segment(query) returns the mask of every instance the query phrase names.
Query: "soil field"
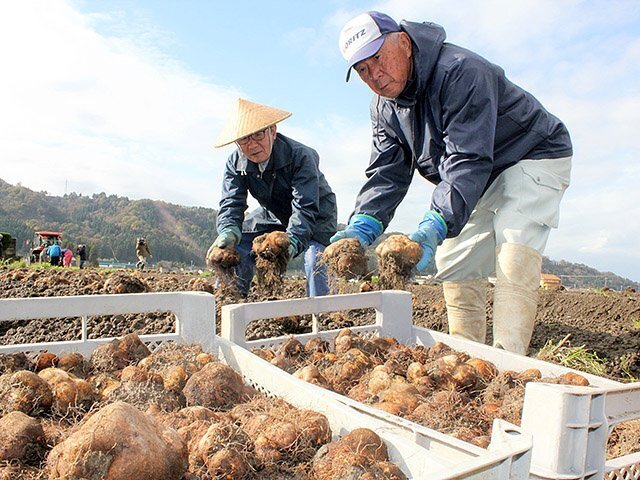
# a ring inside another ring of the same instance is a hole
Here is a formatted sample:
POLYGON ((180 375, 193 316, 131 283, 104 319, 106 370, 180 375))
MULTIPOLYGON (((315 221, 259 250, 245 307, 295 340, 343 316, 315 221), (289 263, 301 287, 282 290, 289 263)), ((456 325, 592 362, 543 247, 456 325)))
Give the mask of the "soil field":
MULTIPOLYGON (((529 354, 535 357, 549 340, 556 345, 564 339, 563 348, 581 347, 602 366, 604 375, 623 381, 640 380, 640 293, 630 291, 541 291, 536 325, 529 354)), ((0 270, 0 298, 46 297, 51 296, 178 291, 214 291, 212 279, 198 276, 170 273, 91 269, 80 270, 64 269, 4 269, 0 270)), ((80 336, 80 320, 49 319, 29 321, 0 323, 0 344, 75 339, 80 336)), ((118 336, 134 332, 139 334, 168 332, 173 330, 173 316, 161 312, 124 318, 117 316, 89 319, 88 332, 90 337, 118 336)), ((437 285, 409 285, 406 289, 413 294, 414 324, 446 332, 446 311, 441 287, 437 285)), ((308 331, 311 319, 290 317, 285 319, 264 320, 249 327, 248 336, 254 338, 308 331)), ((350 312, 345 314, 322 317, 321 322, 327 328, 347 327, 372 322, 372 312, 350 312)), ((247 301, 304 297, 304 281, 287 279, 277 295, 263 295, 252 290, 247 301)), ((491 308, 492 290, 488 288, 488 341, 491 340, 491 308)), ((218 306, 239 301, 231 296, 218 297, 218 306)), ((350 283, 340 287, 343 293, 358 291, 358 285, 350 283)), ((571 365, 579 369, 581 365, 571 365)))

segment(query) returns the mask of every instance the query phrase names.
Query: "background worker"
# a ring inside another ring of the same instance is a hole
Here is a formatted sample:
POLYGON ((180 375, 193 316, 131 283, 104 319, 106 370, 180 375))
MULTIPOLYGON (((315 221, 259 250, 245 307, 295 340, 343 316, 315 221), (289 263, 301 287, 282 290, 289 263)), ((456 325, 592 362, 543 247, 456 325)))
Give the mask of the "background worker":
POLYGON ((70 267, 73 260, 73 251, 69 248, 65 249, 62 249, 62 265, 65 267, 70 267))
POLYGON ((551 229, 558 226, 559 203, 569 183, 572 149, 569 133, 561 121, 546 111, 536 98, 506 78, 503 70, 475 53, 446 42, 444 28, 432 23, 396 22, 386 14, 370 12, 355 17, 345 25, 340 34, 340 49, 348 64, 347 81, 352 68, 375 94, 371 106, 373 137, 371 159, 366 172, 367 180, 359 194, 348 226, 331 240, 354 236, 367 246, 385 230, 408 190, 415 170, 435 185, 430 206, 411 238, 420 243, 423 253, 417 269, 424 270, 435 255, 438 279, 443 281, 450 333, 484 343, 486 332, 486 278, 496 272, 493 312, 493 345, 525 355, 532 334, 536 313, 542 254, 551 229))
POLYGON ((147 242, 145 237, 139 237, 136 241, 136 254, 138 261, 136 264, 136 268, 142 271, 146 267, 147 261, 147 257, 151 258, 152 256, 147 242))
POLYGON ((50 261, 50 265, 54 266, 58 266, 62 265, 61 261, 62 249, 58 243, 55 242, 46 249, 46 253, 49 257, 50 261))
POLYGON ((319 256, 337 229, 337 209, 335 196, 319 168, 319 157, 316 151, 277 132, 277 124, 292 115, 288 112, 239 98, 235 110, 227 121, 216 142, 216 148, 235 143, 237 148, 228 158, 224 172, 222 194, 217 221, 218 236, 211 247, 236 247, 242 261, 236 269, 239 290, 245 297, 249 290, 255 267, 255 261, 251 254, 252 242, 258 235, 277 230, 286 231, 290 240, 289 253, 291 258, 303 253, 307 283, 307 295, 312 296, 326 295, 329 290, 327 282, 326 267, 317 265, 319 256), (245 217, 249 193, 259 202, 260 206, 245 217))
POLYGON ((84 244, 79 244, 76 249, 76 254, 78 255, 79 261, 79 269, 83 269, 87 258, 87 254, 86 247, 84 244))

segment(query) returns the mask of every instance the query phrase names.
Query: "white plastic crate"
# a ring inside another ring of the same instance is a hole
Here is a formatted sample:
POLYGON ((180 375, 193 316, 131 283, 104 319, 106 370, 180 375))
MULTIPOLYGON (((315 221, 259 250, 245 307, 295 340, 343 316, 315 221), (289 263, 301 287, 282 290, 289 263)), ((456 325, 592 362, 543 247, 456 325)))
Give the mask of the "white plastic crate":
POLYGON ((370 428, 384 439, 388 447, 391 461, 395 462, 410 479, 443 479, 465 478, 477 480, 526 479, 529 471, 531 454, 531 438, 506 422, 497 421, 494 426, 491 448, 487 451, 432 431, 407 434, 407 429, 367 412, 358 411, 338 401, 328 392, 296 379, 244 349, 215 335, 215 309, 213 296, 202 292, 183 292, 179 293, 162 293, 16 299, 0 300, 0 321, 63 317, 83 317, 83 337, 76 341, 0 346, 0 353, 24 352, 33 356, 44 350, 57 353, 78 352, 88 355, 99 345, 112 339, 86 339, 86 316, 134 313, 160 310, 175 312, 177 319, 176 333, 141 336, 141 340, 153 346, 166 341, 197 343, 239 372, 246 381, 265 393, 280 397, 299 408, 311 409, 328 416, 334 435, 343 435, 356 428, 370 428))
MULTIPOLYGON (((259 319, 322 313, 360 308, 375 308, 377 321, 371 326, 351 327, 352 331, 362 333, 367 332, 387 337, 393 337, 405 344, 431 346, 439 341, 455 349, 492 362, 501 370, 523 370, 536 367, 545 376, 557 376, 569 372, 578 372, 590 381, 592 387, 583 387, 530 383, 526 385, 521 430, 533 435, 531 478, 550 479, 640 479, 640 452, 606 461, 606 443, 612 427, 618 423, 640 417, 640 383, 625 384, 509 352, 412 325, 411 293, 398 291, 376 292, 224 306, 222 310, 222 337, 247 349, 277 346, 291 336, 247 341, 245 335, 246 326, 252 321, 259 319)), ((333 392, 327 392, 338 400, 353 408, 402 426, 414 434, 432 432, 425 427, 360 403, 333 392)), ((331 341, 340 330, 319 331, 315 315, 311 333, 294 336, 303 343, 316 336, 331 341)))

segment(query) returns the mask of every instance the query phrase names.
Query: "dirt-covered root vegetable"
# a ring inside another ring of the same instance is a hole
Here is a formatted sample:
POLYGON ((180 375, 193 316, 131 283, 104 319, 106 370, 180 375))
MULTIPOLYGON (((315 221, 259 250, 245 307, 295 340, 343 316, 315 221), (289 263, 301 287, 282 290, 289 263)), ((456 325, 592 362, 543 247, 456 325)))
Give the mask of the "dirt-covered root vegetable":
POLYGON ((360 349, 364 351, 366 348, 367 341, 358 335, 354 334, 351 330, 347 328, 340 331, 334 340, 334 349, 336 354, 340 354, 345 353, 354 348, 360 349))
POLYGON ((48 352, 43 352, 38 355, 35 363, 36 365, 36 371, 40 371, 44 369, 57 366, 59 360, 58 356, 52 353, 48 352))
POLYGON ((45 434, 40 421, 29 416, 21 412, 15 411, 0 418, 0 432, 2 432, 0 439, 0 462, 16 461, 22 464, 39 464, 46 450, 46 441, 45 434))
POLYGON ((316 337, 309 340, 304 344, 304 348, 307 353, 326 353, 330 351, 330 347, 329 342, 318 337, 316 337))
POLYGON ((108 397, 109 401, 124 401, 142 409, 147 408, 152 405, 156 405, 161 411, 173 411, 181 408, 185 406, 185 399, 181 392, 177 391, 172 391, 165 389, 163 379, 160 375, 147 371, 136 366, 128 366, 121 372, 120 384, 111 391, 108 397))
POLYGON ((284 356, 288 358, 296 358, 303 354, 305 350, 303 345, 294 337, 290 336, 278 349, 275 354, 284 356))
POLYGON ((232 268, 240 264, 240 256, 235 248, 222 248, 214 246, 207 253, 206 262, 208 266, 214 269, 219 269, 227 271, 232 268))
POLYGON ((210 354, 202 352, 201 346, 195 345, 188 345, 172 343, 165 343, 156 348, 153 353, 139 362, 138 367, 161 376, 164 382, 165 389, 178 392, 182 390, 186 382, 191 375, 201 369, 204 364, 211 362, 210 354))
POLYGON ((584 386, 589 386, 590 384, 588 380, 583 376, 579 374, 573 372, 569 372, 560 376, 562 383, 567 385, 584 386))
POLYGON ((323 446, 314 457, 312 470, 313 478, 320 480, 336 480, 348 478, 364 478, 374 480, 378 479, 395 480, 401 480, 407 478, 397 466, 389 461, 388 454, 386 446, 380 437, 369 429, 362 428, 354 430, 334 443, 323 446))
POLYGON ((496 366, 492 363, 488 361, 478 358, 471 358, 465 362, 475 368, 480 379, 486 384, 492 381, 498 374, 498 370, 496 366))
POLYGON ((60 415, 66 415, 70 410, 75 409, 82 411, 87 411, 92 405, 100 399, 98 393, 90 383, 85 380, 76 377, 59 368, 47 368, 39 372, 39 377, 45 380, 51 388, 54 396, 52 407, 53 412, 60 415))
POLYGON ((47 466, 50 480, 77 478, 100 478, 104 480, 161 480, 182 478, 188 467, 188 455, 186 447, 177 433, 172 429, 164 426, 152 417, 123 402, 117 402, 103 408, 94 414, 65 440, 54 447, 47 457, 47 466))
POLYGON ((414 410, 406 415, 408 419, 437 430, 443 433, 453 435, 467 441, 486 432, 490 432, 492 419, 488 420, 482 413, 478 402, 472 401, 468 394, 451 389, 437 391, 427 398, 414 410), (469 436, 460 436, 464 434, 469 436))
POLYGON ((255 392, 251 388, 244 385, 242 379, 231 367, 216 362, 205 365, 202 369, 191 376, 184 387, 183 391, 188 405, 198 405, 217 410, 224 410, 229 408, 238 403, 248 400, 255 392))
POLYGON ((28 415, 37 414, 51 407, 53 400, 53 394, 51 388, 47 382, 36 374, 25 370, 21 370, 14 373, 8 373, 0 376, 0 415, 14 411, 19 411, 28 415))
POLYGON ((108 372, 125 368, 126 366, 135 364, 151 354, 146 345, 142 342, 137 334, 133 333, 124 336, 119 339, 115 339, 108 343, 100 346, 95 349, 91 356, 91 364, 95 372, 108 372))
POLYGON ((325 248, 322 254, 322 262, 327 265, 331 277, 338 277, 346 280, 356 278, 364 277, 368 272, 368 262, 364 249, 358 240, 353 238, 345 238, 331 244, 325 248))
POLYGON ((284 275, 286 270, 289 259, 289 249, 290 241, 288 236, 285 232, 275 231, 257 237, 253 240, 252 249, 256 256, 256 272, 258 287, 265 292, 274 294, 282 288, 284 275))
POLYGON ((309 383, 315 384, 320 386, 324 388, 329 388, 329 383, 324 377, 319 370, 318 367, 312 364, 313 365, 308 365, 297 370, 293 374, 293 376, 309 383))
POLYGON ((232 418, 241 423, 243 428, 252 440, 256 456, 262 467, 275 462, 280 462, 286 465, 296 465, 310 460, 316 452, 318 448, 331 440, 331 431, 328 420, 325 416, 313 411, 296 409, 280 399, 270 399, 266 397, 260 396, 244 405, 236 407, 231 413, 232 418))
POLYGON ((422 254, 422 250, 419 244, 411 240, 405 234, 396 234, 390 236, 378 245, 375 250, 380 274, 380 283, 383 288, 402 288, 410 277, 422 254))
POLYGON ((395 415, 405 415, 414 410, 419 404, 421 399, 418 391, 414 385, 398 382, 393 382, 389 388, 378 393, 378 397, 382 400, 373 406, 379 408, 395 415))
POLYGON ((240 298, 240 293, 237 286, 237 278, 234 268, 240 264, 241 260, 239 253, 232 247, 223 248, 212 246, 207 253, 206 260, 206 264, 214 273, 218 281, 217 287, 218 293, 226 298, 235 299, 240 298))
POLYGON ((245 478, 251 468, 252 453, 249 448, 250 440, 242 428, 228 421, 223 421, 210 425, 204 434, 191 451, 189 457, 190 470, 205 473, 205 478, 222 478, 232 480, 245 478))
POLYGON ((324 370, 323 374, 331 385, 333 390, 339 393, 344 394, 348 392, 359 380, 368 371, 377 363, 374 358, 358 349, 354 348, 339 356, 333 364, 324 370))
POLYGON ((70 353, 64 354, 59 357, 57 363, 57 367, 79 378, 85 378, 89 375, 91 367, 88 361, 84 357, 83 355, 77 352, 72 352, 70 353))
POLYGON ((461 390, 469 389, 473 389, 478 383, 478 374, 476 368, 466 363, 461 363, 455 366, 451 374, 457 388, 461 390))

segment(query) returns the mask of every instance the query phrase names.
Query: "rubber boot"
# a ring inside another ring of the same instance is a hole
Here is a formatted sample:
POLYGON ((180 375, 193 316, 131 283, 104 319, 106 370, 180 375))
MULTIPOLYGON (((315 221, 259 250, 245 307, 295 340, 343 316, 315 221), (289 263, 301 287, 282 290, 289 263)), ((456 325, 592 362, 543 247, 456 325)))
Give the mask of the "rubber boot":
POLYGON ((443 291, 446 304, 449 330, 449 334, 465 338, 477 342, 484 343, 486 339, 486 280, 482 279, 481 280, 461 281, 451 281, 443 283, 443 291))
POLYGON ((513 352, 526 355, 533 331, 538 302, 542 257, 538 251, 526 245, 515 243, 505 243, 496 248, 496 281, 493 304, 493 336, 494 346, 513 352))

